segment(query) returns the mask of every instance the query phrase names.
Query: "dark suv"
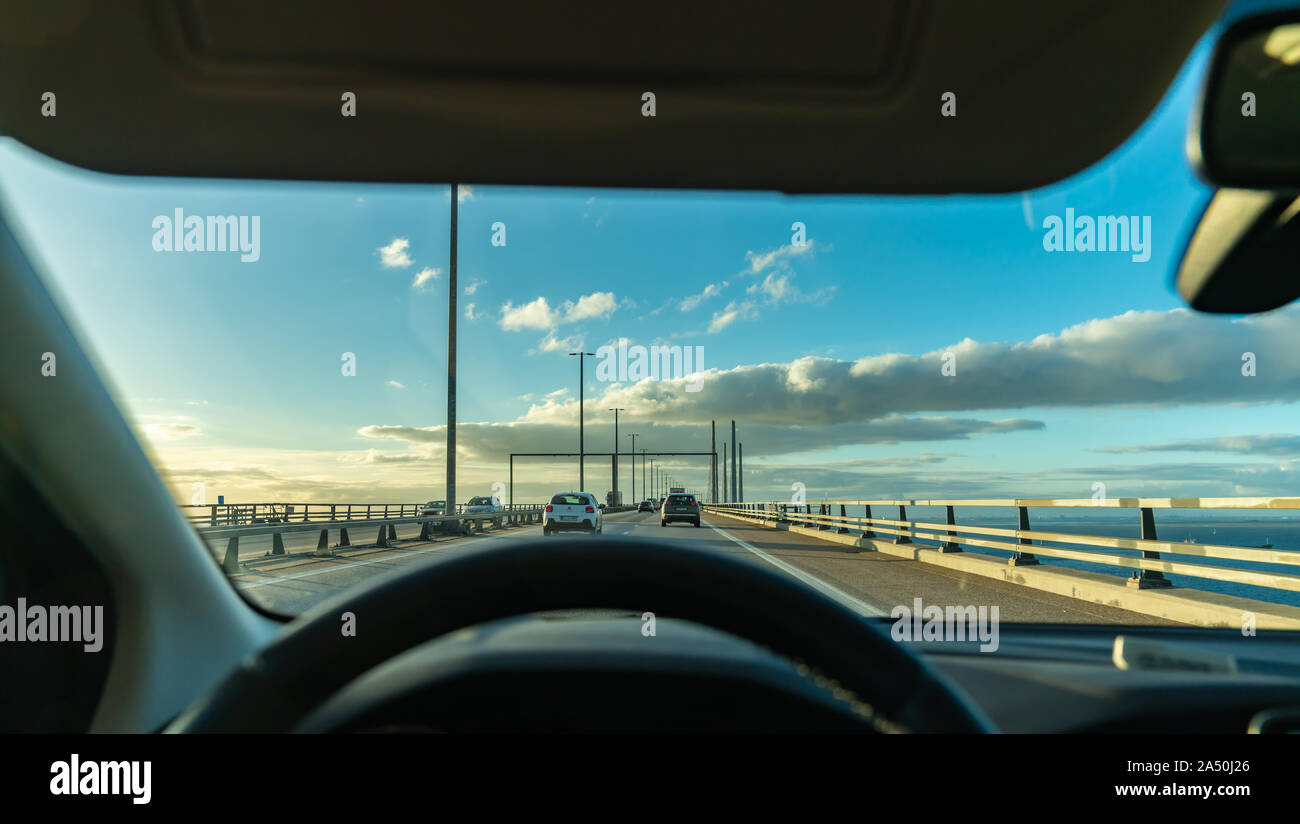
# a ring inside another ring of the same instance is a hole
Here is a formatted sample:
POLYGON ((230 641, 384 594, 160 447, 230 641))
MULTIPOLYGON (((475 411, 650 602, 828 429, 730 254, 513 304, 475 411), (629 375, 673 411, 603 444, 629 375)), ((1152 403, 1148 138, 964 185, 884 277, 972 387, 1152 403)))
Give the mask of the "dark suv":
POLYGON ((661 510, 661 526, 665 526, 671 521, 686 521, 692 523, 696 528, 700 527, 700 509, 694 495, 674 493, 664 499, 661 510))

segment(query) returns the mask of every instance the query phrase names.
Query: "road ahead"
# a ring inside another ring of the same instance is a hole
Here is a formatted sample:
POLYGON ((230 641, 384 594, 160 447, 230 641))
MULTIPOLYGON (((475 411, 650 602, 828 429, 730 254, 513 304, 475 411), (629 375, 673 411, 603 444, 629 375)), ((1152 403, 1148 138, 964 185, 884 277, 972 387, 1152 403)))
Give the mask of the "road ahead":
MULTIPOLYGON (((724 517, 705 516, 701 528, 678 524, 660 527, 657 513, 623 512, 606 517, 603 536, 552 536, 544 540, 586 540, 598 542, 610 536, 630 536, 690 545, 706 551, 724 553, 747 562, 775 567, 865 615, 888 615, 895 605, 910 605, 917 596, 929 605, 997 605, 1002 622, 1169 624, 1153 617, 1022 587, 1013 584, 873 552, 846 552, 844 546, 820 541, 813 537, 774 530, 724 517)), ((242 571, 233 578, 256 602, 276 611, 292 614, 367 578, 437 554, 461 552, 497 541, 543 540, 540 526, 487 531, 480 535, 421 542, 415 525, 398 528, 398 542, 393 549, 362 546, 340 549, 335 557, 317 559, 309 554, 316 546, 316 532, 285 536, 287 556, 268 556, 270 538, 250 539, 247 549, 241 544, 242 571)), ((364 537, 352 533, 352 542, 375 540, 369 527, 364 537)))

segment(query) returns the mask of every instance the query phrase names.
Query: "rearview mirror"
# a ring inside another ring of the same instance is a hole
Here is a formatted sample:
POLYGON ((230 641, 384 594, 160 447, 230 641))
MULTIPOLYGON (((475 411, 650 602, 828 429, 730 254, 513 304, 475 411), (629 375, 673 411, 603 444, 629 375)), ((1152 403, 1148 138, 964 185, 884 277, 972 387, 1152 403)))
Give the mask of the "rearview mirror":
POLYGON ((1218 40, 1208 71, 1199 110, 1199 128, 1194 131, 1188 147, 1189 154, 1199 173, 1209 182, 1225 187, 1274 190, 1300 188, 1300 10, 1249 17, 1230 26, 1218 40))
POLYGON ((1300 197, 1275 192, 1224 188, 1217 191, 1208 205, 1187 245, 1177 274, 1176 289, 1194 310, 1211 313, 1246 314, 1266 311, 1286 305, 1300 296, 1300 279, 1295 270, 1295 262, 1300 257, 1300 197))

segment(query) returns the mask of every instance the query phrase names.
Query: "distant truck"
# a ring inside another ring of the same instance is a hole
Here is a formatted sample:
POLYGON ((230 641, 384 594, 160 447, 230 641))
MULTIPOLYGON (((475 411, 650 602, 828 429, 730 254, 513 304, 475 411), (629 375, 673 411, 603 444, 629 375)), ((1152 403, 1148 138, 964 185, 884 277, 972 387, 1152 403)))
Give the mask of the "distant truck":
POLYGON ((606 503, 607 507, 623 506, 622 490, 617 491, 607 491, 606 496, 606 503))
POLYGON ((679 493, 685 493, 685 489, 681 487, 673 487, 669 489, 670 494, 679 493))

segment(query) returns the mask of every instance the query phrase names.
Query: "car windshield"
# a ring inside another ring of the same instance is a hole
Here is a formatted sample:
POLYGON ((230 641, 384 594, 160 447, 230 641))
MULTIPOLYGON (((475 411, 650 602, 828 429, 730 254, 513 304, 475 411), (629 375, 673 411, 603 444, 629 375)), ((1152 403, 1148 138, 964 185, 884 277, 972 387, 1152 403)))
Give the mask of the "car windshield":
POLYGON ((269 610, 291 615, 381 572, 473 541, 539 539, 554 506, 610 502, 593 542, 624 535, 777 562, 823 582, 877 616, 932 605, 1000 606, 1002 621, 1165 625, 1250 614, 1264 624, 1300 611, 1294 474, 1300 454, 1295 388, 1300 385, 1300 308, 1244 318, 1193 313, 1173 290, 1169 274, 1211 191, 1191 173, 1182 144, 1207 54, 1200 49, 1141 131, 1089 170, 1042 190, 983 196, 814 196, 771 193, 416 185, 157 179, 91 173, 56 163, 8 139, 0 140, 0 184, 6 216, 77 330, 180 509, 239 591, 269 610), (434 487, 453 501, 468 487, 493 490, 468 502, 504 509, 454 529, 458 507, 432 522, 419 502, 434 487), (699 501, 698 524, 666 521, 623 501, 657 504, 699 501), (460 362, 455 403, 447 396, 449 313, 456 319, 460 362))

